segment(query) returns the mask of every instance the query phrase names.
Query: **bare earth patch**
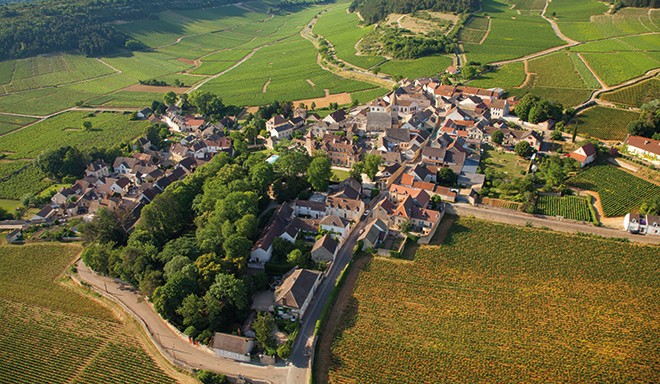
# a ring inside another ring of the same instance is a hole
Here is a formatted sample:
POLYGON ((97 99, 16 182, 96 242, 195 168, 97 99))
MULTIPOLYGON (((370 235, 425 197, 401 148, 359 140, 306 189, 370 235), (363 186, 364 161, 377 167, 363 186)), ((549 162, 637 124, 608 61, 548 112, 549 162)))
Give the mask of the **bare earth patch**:
POLYGON ((176 87, 158 86, 144 85, 140 84, 136 84, 123 89, 123 91, 135 92, 156 93, 166 93, 172 91, 178 94, 187 92, 189 87, 176 87))
POLYGON ((262 93, 265 94, 267 91, 269 84, 270 86, 271 81, 270 77, 267 82, 263 85, 262 89, 262 93))
POLYGON ((315 83, 311 80, 310 79, 306 79, 306 82, 312 87, 316 87, 315 83))

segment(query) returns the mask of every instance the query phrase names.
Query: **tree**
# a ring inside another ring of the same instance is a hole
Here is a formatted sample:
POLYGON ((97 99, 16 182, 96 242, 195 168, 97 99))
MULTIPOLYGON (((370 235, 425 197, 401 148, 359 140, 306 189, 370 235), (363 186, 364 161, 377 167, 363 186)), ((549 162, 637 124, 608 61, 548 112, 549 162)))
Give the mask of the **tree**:
POLYGON ((180 255, 181 256, 176 256, 166 263, 163 269, 165 279, 167 280, 176 273, 182 271, 184 267, 193 263, 188 257, 180 255))
POLYGON ((443 167, 438 170, 437 175, 437 184, 444 186, 452 186, 456 184, 458 180, 458 176, 452 169, 447 167, 443 167))
POLYGON ((170 106, 175 105, 178 99, 178 97, 176 93, 172 91, 168 91, 163 97, 164 102, 165 104, 170 106))
POLYGON ((310 109, 313 110, 317 109, 316 108, 316 103, 314 102, 313 101, 310 105, 310 109))
POLYGON ((362 174, 364 171, 365 166, 364 162, 358 161, 359 162, 355 162, 351 168, 350 173, 350 177, 354 178, 360 182, 362 182, 362 174))
POLYGON ((247 308, 248 302, 247 289, 243 280, 241 280, 230 274, 221 273, 216 276, 214 284, 209 289, 209 294, 215 299, 219 301, 232 306, 240 310, 247 308))
POLYGON ((292 250, 287 257, 287 261, 292 264, 298 265, 302 265, 305 261, 305 256, 304 254, 301 250, 297 249, 292 250))
POLYGON ((381 157, 375 154, 367 154, 365 157, 365 163, 364 170, 370 180, 374 180, 379 170, 380 165, 382 161, 381 157))
POLYGON ((194 293, 197 287, 196 277, 196 271, 194 265, 188 265, 183 270, 172 275, 164 285, 156 288, 152 296, 152 302, 156 311, 166 319, 176 323, 180 323, 181 316, 175 312, 178 309, 183 301, 189 294, 194 293))
POLYGON ((551 139, 557 141, 563 140, 563 136, 561 131, 557 130, 553 130, 551 134, 551 139))
POLYGON ((225 375, 219 374, 204 370, 202 370, 197 373, 197 378, 201 383, 206 384, 224 384, 228 383, 225 375))
POLYGON ((248 214, 239 219, 235 224, 235 231, 237 235, 243 236, 251 240, 255 240, 258 235, 258 220, 254 214, 248 214))
POLYGON ((640 213, 651 215, 660 215, 660 195, 656 195, 650 198, 643 202, 640 208, 640 213))
POLYGON ((326 191, 328 187, 330 178, 332 174, 331 165, 329 160, 326 155, 315 157, 311 162, 307 171, 308 177, 309 182, 315 190, 320 191, 326 191))
POLYGON ((266 192, 275 179, 276 177, 274 170, 272 165, 264 161, 249 167, 250 181, 254 185, 255 189, 262 193, 266 192))
POLYGON ((208 323, 205 302, 203 298, 194 294, 190 294, 183 299, 180 307, 178 307, 176 311, 182 318, 182 324, 187 327, 192 326, 198 331, 202 330, 208 327, 208 323))
POLYGON ((84 263, 90 267, 93 270, 103 275, 109 275, 111 269, 117 258, 117 252, 113 248, 114 244, 110 243, 104 244, 95 243, 87 246, 83 251, 81 257, 84 263))
POLYGON ((399 225, 399 229, 401 232, 402 233, 407 234, 412 228, 412 226, 409 220, 403 220, 399 225))
POLYGON ((128 233, 130 218, 126 211, 112 211, 102 207, 92 221, 82 227, 82 235, 84 243, 88 244, 96 242, 103 244, 112 243, 116 245, 125 245, 128 239, 128 233))
POLYGON ((530 156, 533 152, 533 149, 529 143, 530 142, 524 141, 520 141, 515 145, 514 150, 518 155, 522 157, 526 157, 530 156))
POLYGON ((491 136, 491 141, 496 144, 501 145, 504 139, 504 135, 502 131, 496 130, 491 136))
POLYGON ((275 341, 272 333, 274 329, 275 323, 273 317, 268 313, 264 312, 260 312, 257 316, 252 325, 255 332, 255 338, 260 345, 262 349, 266 350, 275 346, 275 341))
MULTIPOLYGON (((233 234, 226 239, 223 244, 223 249, 225 253, 227 259, 234 260, 242 260, 246 261, 249 255, 252 246, 252 242, 246 237, 238 234, 233 234)), ((239 264, 244 264, 244 262, 239 262, 239 264)))
POLYGON ((89 121, 85 121, 82 123, 82 127, 83 131, 87 132, 91 130, 92 128, 92 123, 89 121))

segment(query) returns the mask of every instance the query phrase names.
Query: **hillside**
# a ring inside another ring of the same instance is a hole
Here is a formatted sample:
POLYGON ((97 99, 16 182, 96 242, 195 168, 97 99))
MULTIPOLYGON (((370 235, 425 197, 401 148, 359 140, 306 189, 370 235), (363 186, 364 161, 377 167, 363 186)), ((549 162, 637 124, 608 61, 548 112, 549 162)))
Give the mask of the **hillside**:
POLYGON ((427 10, 457 13, 465 13, 478 9, 481 4, 481 0, 353 0, 349 9, 352 11, 357 10, 367 24, 372 24, 380 21, 386 18, 390 13, 410 13, 420 10, 427 10))

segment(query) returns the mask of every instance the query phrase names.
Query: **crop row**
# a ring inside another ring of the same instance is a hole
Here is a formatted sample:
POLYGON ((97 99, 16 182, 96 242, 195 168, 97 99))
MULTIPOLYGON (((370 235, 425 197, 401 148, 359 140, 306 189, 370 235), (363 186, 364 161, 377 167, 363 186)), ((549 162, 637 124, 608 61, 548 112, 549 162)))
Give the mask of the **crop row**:
POLYGON ((639 115, 638 113, 617 109, 596 106, 581 113, 576 120, 579 133, 583 135, 598 138, 604 140, 624 140, 627 135, 627 127, 630 122, 638 119, 639 115))
POLYGON ((600 197, 604 213, 606 217, 622 216, 627 213, 637 211, 641 205, 646 199, 651 198, 660 194, 660 187, 642 179, 636 177, 611 165, 594 165, 579 173, 575 178, 570 180, 571 185, 584 189, 598 192, 600 197))
POLYGON ((52 183, 41 170, 32 164, 26 166, 25 162, 11 163, 1 164, 0 170, 4 176, 0 180, 0 198, 18 200, 27 194, 36 194, 49 187, 52 183))
POLYGON ((565 218, 580 221, 592 221, 596 219, 593 217, 589 202, 585 197, 569 196, 561 197, 544 195, 539 197, 536 208, 542 214, 552 216, 561 216, 565 218))
POLYGON ((634 85, 611 92, 603 94, 602 98, 608 101, 629 106, 638 107, 655 99, 660 98, 660 78, 656 77, 634 85))
POLYGON ((660 306, 652 296, 639 296, 636 292, 657 289, 655 248, 633 246, 625 243, 567 235, 461 218, 453 227, 443 246, 421 247, 414 262, 376 258, 361 272, 347 311, 342 315, 332 348, 329 383, 375 382, 382 383, 459 382, 535 382, 541 376, 544 381, 563 382, 653 381, 655 356, 653 340, 645 335, 653 329, 653 319, 660 306), (608 345, 610 353, 604 355, 593 345, 608 345), (632 264, 627 260, 634 252, 636 262, 632 264))

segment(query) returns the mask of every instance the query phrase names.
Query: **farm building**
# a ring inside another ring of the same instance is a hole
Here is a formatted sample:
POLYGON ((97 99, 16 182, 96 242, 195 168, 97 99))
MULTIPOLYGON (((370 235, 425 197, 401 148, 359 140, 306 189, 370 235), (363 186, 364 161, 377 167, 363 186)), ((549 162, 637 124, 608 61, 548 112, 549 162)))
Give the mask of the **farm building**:
POLYGON ((311 254, 312 259, 316 262, 323 261, 333 261, 339 249, 339 244, 330 234, 326 234, 316 241, 312 249, 311 254))
POLYGON ((239 336, 216 332, 213 337, 212 346, 213 351, 218 355, 222 357, 229 358, 240 361, 249 362, 250 360, 250 353, 254 347, 254 343, 253 339, 239 336))
POLYGON ((627 148, 628 152, 635 155, 648 159, 654 162, 660 162, 660 141, 640 136, 628 136, 625 141, 627 148))
POLYGON ((595 161, 597 155, 597 151, 593 144, 588 143, 574 151, 569 154, 569 157, 573 158, 579 163, 580 163, 581 168, 595 161))

